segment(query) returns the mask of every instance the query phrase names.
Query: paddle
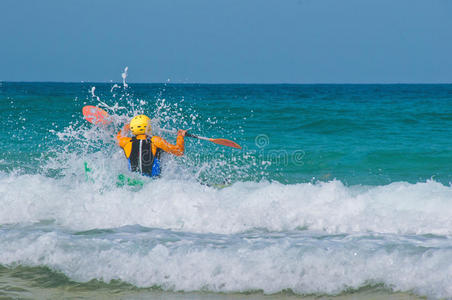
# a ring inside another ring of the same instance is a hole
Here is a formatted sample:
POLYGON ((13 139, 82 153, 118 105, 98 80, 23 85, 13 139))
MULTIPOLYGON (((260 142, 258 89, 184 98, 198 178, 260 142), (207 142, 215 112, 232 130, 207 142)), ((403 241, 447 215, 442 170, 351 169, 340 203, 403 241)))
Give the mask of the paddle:
POLYGON ((107 125, 111 123, 112 121, 108 113, 104 110, 100 108, 95 106, 88 105, 83 107, 82 112, 85 119, 89 122, 96 125, 107 125))
MULTIPOLYGON (((234 142, 230 140, 219 138, 209 138, 195 135, 187 132, 185 135, 185 136, 198 139, 209 141, 217 144, 229 147, 238 148, 236 149, 241 149, 241 146, 234 142)), ((161 128, 159 130, 170 133, 175 134, 177 134, 177 132, 172 130, 169 130, 161 128)))
MULTIPOLYGON (((82 111, 85 119, 89 122, 96 125, 109 125, 112 121, 110 115, 104 110, 98 107, 89 105, 83 107, 82 111)), ((221 145, 234 148, 241 149, 241 146, 234 142, 230 140, 219 138, 209 138, 195 135, 187 132, 185 136, 189 137, 209 141, 221 145)), ((171 130, 161 129, 163 131, 171 133, 177 133, 171 130)))

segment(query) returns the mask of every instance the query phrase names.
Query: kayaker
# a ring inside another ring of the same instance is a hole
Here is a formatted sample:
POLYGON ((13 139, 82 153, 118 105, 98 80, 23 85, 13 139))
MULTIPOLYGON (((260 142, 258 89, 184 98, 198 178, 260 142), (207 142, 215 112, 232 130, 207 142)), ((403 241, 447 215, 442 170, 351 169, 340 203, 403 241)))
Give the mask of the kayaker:
POLYGON ((186 130, 179 130, 177 134, 177 139, 175 145, 169 143, 161 137, 157 136, 152 136, 151 119, 145 115, 137 115, 127 124, 118 132, 117 137, 119 145, 124 151, 125 155, 128 160, 130 170, 149 177, 159 176, 161 172, 160 159, 160 155, 162 151, 170 153, 177 156, 182 156, 184 153, 184 137, 186 133, 186 130), (125 136, 129 131, 135 136, 132 137, 125 136))

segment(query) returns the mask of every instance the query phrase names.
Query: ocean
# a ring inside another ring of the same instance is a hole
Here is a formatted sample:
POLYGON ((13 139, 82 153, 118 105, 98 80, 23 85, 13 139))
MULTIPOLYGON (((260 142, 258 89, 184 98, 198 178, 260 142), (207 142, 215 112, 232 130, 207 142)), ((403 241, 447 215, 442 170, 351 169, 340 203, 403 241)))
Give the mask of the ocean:
POLYGON ((128 84, 120 83, 0 83, 0 298, 155 299, 357 299, 452 299, 452 85, 352 85, 128 84), (186 137, 184 157, 164 156, 162 177, 155 179, 143 178, 128 171, 124 154, 115 141, 116 132, 135 115, 142 113, 151 117, 154 133, 174 144, 175 136, 160 129, 186 129, 200 136, 231 139, 241 145, 240 150, 186 137), (84 105, 100 106, 112 116, 113 123, 107 126, 95 126, 83 120, 82 109, 84 105), (144 186, 118 186, 119 174, 144 181, 144 186), (91 170, 85 173, 85 163, 91 170))

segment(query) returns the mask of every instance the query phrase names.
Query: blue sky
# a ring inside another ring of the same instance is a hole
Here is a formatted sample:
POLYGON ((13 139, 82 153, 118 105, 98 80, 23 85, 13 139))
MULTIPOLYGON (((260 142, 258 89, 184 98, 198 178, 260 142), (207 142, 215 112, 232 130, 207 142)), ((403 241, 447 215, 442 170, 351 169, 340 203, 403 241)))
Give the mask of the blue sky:
POLYGON ((1 0, 0 8, 0 81, 94 81, 98 82, 121 81, 121 73, 125 66, 129 67, 128 82, 154 82, 211 83, 452 83, 452 1, 446 0, 164 0, 154 1, 78 0, 45 0, 41 1, 1 0))

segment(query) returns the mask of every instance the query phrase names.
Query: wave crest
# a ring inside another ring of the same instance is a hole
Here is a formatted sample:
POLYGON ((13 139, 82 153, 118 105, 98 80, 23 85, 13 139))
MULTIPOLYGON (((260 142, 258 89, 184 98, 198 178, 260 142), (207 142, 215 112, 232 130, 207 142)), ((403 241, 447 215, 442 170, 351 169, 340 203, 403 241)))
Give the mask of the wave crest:
POLYGON ((260 228, 272 231, 282 231, 303 228, 334 233, 376 232, 385 233, 452 235, 452 220, 449 215, 452 210, 452 188, 431 180, 414 184, 398 182, 382 186, 345 186, 339 181, 286 185, 275 182, 239 182, 222 189, 217 189, 186 180, 162 179, 149 182, 141 190, 134 192, 127 189, 114 187, 100 191, 92 184, 81 181, 76 183, 61 179, 54 179, 39 175, 11 175, 0 177, 0 202, 4 208, 0 211, 0 224, 31 222, 43 220, 55 220, 57 224, 80 230, 99 228, 111 228, 138 224, 142 226, 194 232, 235 233, 260 228))

